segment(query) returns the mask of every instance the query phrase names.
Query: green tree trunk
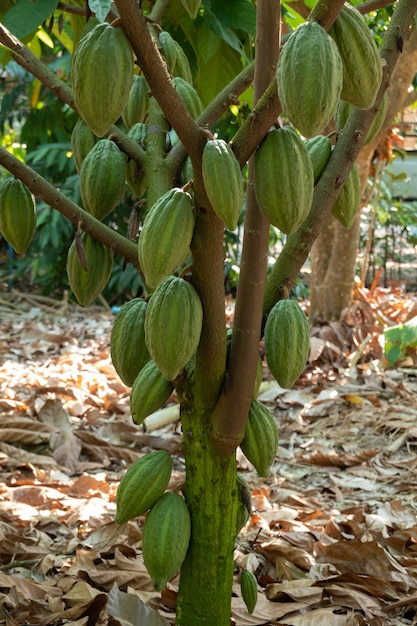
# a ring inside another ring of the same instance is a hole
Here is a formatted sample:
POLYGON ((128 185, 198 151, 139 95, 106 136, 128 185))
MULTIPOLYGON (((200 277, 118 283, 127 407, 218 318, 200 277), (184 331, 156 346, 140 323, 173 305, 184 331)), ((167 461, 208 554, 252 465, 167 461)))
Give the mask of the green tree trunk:
POLYGON ((186 559, 182 566, 176 620, 177 626, 197 626, 204 625, 229 626, 234 563, 233 556, 236 534, 237 496, 237 475, 235 454, 222 458, 214 451, 208 435, 209 415, 183 412, 182 417, 186 471, 186 484, 184 488, 185 497, 191 513, 192 531, 190 544, 186 559))

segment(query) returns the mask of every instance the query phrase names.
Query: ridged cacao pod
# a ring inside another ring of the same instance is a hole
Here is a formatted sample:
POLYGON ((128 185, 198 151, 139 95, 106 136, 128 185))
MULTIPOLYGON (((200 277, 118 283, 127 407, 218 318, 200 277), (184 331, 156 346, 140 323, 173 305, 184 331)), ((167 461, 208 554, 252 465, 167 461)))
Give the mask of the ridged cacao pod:
POLYGON ((72 56, 71 71, 71 82, 76 106, 80 114, 96 136, 102 137, 117 120, 122 113, 128 98, 133 78, 134 63, 131 47, 122 30, 114 27, 107 23, 100 23, 91 30, 79 41, 72 56))
POLYGON ((143 529, 142 542, 143 559, 156 590, 162 590, 170 579, 177 573, 185 558, 188 548, 191 532, 191 522, 188 508, 183 498, 176 493, 166 492, 151 509, 146 518, 143 529))
POLYGON ((134 75, 128 98, 122 113, 122 119, 128 130, 132 128, 135 124, 143 122, 147 113, 149 105, 149 87, 145 78, 143 75, 134 75))
POLYGON ((199 297, 193 286, 184 279, 169 275, 157 288, 150 298, 145 318, 145 341, 151 356, 166 379, 171 380, 175 379, 197 349, 200 338, 202 326, 202 305, 199 297))
POLYGON ((314 184, 316 184, 325 168, 330 157, 332 151, 330 139, 327 136, 319 135, 305 141, 305 143, 309 155, 313 165, 314 179, 314 184))
POLYGON ((284 233, 289 234, 295 231, 308 215, 312 200, 314 189, 314 177, 313 166, 306 147, 304 143, 294 129, 288 126, 282 128, 270 130, 255 153, 255 191, 259 207, 270 222, 284 233))
POLYGON ((251 490, 249 485, 244 479, 241 474, 238 473, 237 477, 238 499, 238 505, 236 525, 236 537, 247 522, 250 516, 252 511, 251 494, 251 490))
POLYGON ((352 226, 354 217, 360 206, 361 194, 361 186, 357 164, 355 163, 351 170, 345 183, 332 209, 332 214, 340 223, 343 227, 348 228, 352 226))
MULTIPOLYGON (((369 130, 362 145, 370 143, 376 136, 384 123, 388 107, 388 97, 386 92, 385 92, 377 112, 373 120, 369 130)), ((335 117, 336 128, 340 131, 344 128, 346 124, 352 109, 352 105, 342 99, 338 105, 335 117)))
MULTIPOLYGON (((129 159, 126 164, 126 172, 125 170, 126 181, 137 198, 141 198, 145 193, 147 186, 147 182, 141 165, 131 159, 129 159)), ((148 129, 148 125, 140 122, 133 125, 130 129, 127 134, 131 139, 146 149, 146 141, 148 129)))
POLYGON ((246 425, 244 438, 240 445, 242 452, 255 468, 260 477, 267 476, 269 472, 276 455, 278 444, 278 433, 276 421, 274 417, 266 406, 257 400, 252 400, 246 425))
POLYGON ((118 375, 125 385, 131 388, 139 373, 146 363, 151 359, 145 343, 145 333, 144 329, 145 315, 147 307, 147 302, 141 298, 136 298, 122 305, 115 317, 111 333, 110 344, 110 352, 113 365, 118 375))
POLYGON ((202 173, 207 194, 214 211, 225 224, 227 229, 233 231, 237 226, 243 204, 244 196, 243 180, 239 163, 227 142, 221 139, 207 140, 203 150, 202 161, 202 173))
POLYGON ((68 252, 66 268, 70 286, 80 305, 87 306, 92 303, 105 287, 110 277, 113 266, 113 251, 102 243, 97 241, 84 232, 81 236, 81 242, 82 252, 87 269, 85 270, 80 260, 80 252, 77 252, 77 244, 75 239, 71 245, 68 252))
POLYGON ((317 135, 333 118, 342 89, 343 71, 342 60, 337 47, 332 39, 322 27, 316 22, 304 22, 290 36, 280 55, 276 72, 278 92, 284 112, 293 125, 307 138, 317 135))
POLYGON ((174 388, 171 382, 165 379, 159 369, 153 361, 148 361, 140 371, 133 384, 130 396, 130 408, 133 421, 138 425, 142 424, 146 417, 147 417, 163 406, 170 396, 174 388))
POLYGON ((258 593, 257 582, 256 578, 252 572, 246 569, 241 575, 240 579, 241 593, 249 614, 252 614, 256 606, 258 593))
POLYGON ((130 466, 122 478, 117 491, 116 500, 117 509, 115 521, 119 524, 123 524, 130 520, 143 514, 151 508, 163 495, 168 485, 170 478, 173 464, 171 458, 165 450, 159 450, 144 455, 130 466))
POLYGON ((372 107, 381 84, 382 76, 382 66, 379 51, 371 31, 362 15, 353 7, 346 3, 338 15, 329 32, 336 43, 343 62, 343 85, 340 97, 344 100, 362 109, 368 109, 372 107))
POLYGON ((179 96, 183 99, 186 106, 189 112, 194 119, 198 117, 201 113, 203 109, 203 105, 197 92, 193 86, 188 82, 182 78, 177 76, 172 79, 172 81, 177 91, 179 96))
POLYGON ((181 0, 181 3, 193 21, 196 17, 198 13, 200 7, 202 3, 202 0, 181 0))
POLYGON ((36 228, 36 222, 37 218, 35 201, 34 197, 24 183, 18 179, 12 178, 7 178, 0 187, 0 232, 3 237, 13 248, 17 254, 22 254, 25 252, 33 238, 36 228))
POLYGON ((266 361, 272 374, 282 388, 290 388, 300 376, 305 367, 309 353, 310 339, 309 325, 306 316, 296 300, 285 299, 277 302, 269 313, 264 333, 266 361))
POLYGON ((85 158, 97 141, 97 138, 87 125, 82 118, 78 118, 71 135, 71 140, 72 154, 76 170, 80 173, 82 164, 85 158))
POLYGON ((89 152, 82 163, 80 174, 80 189, 83 205, 86 211, 101 221, 113 211, 123 196, 125 181, 125 170, 126 164, 125 157, 114 142, 107 139, 100 139, 89 152))
POLYGON ((180 44, 166 31, 162 31, 159 36, 158 41, 162 49, 162 53, 166 61, 169 70, 172 75, 181 77, 189 83, 192 84, 192 75, 188 59, 180 44))
POLYGON ((140 265, 144 275, 147 287, 154 290, 167 276, 175 271, 178 266, 186 260, 190 253, 190 245, 192 238, 195 221, 191 196, 180 188, 173 188, 163 195, 150 209, 146 217, 139 237, 138 248, 138 254, 140 265))

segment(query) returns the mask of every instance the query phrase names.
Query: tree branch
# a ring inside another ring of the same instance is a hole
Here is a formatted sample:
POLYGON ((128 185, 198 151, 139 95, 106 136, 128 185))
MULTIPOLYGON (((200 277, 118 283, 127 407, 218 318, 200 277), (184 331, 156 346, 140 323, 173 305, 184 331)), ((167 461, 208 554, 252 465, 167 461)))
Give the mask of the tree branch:
POLYGON ((0 163, 11 173, 25 184, 33 194, 40 197, 50 206, 54 208, 71 221, 77 229, 79 225, 86 232, 125 258, 139 271, 139 265, 136 244, 130 241, 92 216, 76 204, 70 200, 45 179, 0 146, 0 163))
MULTIPOLYGON (((228 363, 227 378, 212 416, 213 438, 216 448, 221 452, 230 454, 243 438, 255 381, 261 329, 262 311, 269 243, 269 222, 261 212, 257 203, 254 188, 254 156, 249 159, 249 171, 246 201, 246 212, 244 226, 244 237, 237 296, 236 300, 232 339, 228 363)), ((280 45, 280 16, 281 4, 275 0, 264 0, 258 3, 255 65, 254 98, 255 104, 275 75, 280 45)))
POLYGON ((385 34, 381 51, 381 56, 385 61, 381 86, 374 105, 369 111, 355 109, 341 134, 326 168, 316 186, 311 210, 307 218, 297 231, 289 237, 268 279, 265 292, 264 313, 268 313, 277 300, 281 299, 288 284, 295 283, 299 272, 306 260, 312 246, 320 231, 321 227, 330 216, 330 212, 354 163, 390 80, 391 75, 401 53, 400 39, 405 39, 417 9, 417 0, 400 0, 385 34))

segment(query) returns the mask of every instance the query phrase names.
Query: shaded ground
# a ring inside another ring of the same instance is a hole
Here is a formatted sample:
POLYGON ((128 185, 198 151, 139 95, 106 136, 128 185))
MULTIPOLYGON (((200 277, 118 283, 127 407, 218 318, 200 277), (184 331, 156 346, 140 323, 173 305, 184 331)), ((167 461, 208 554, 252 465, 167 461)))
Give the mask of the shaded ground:
MULTIPOLYGON (((413 353, 408 354, 400 369, 384 370, 381 365, 380 337, 383 326, 401 322, 416 314, 416 301, 393 291, 375 290, 358 292, 343 322, 312 330, 311 361, 296 390, 285 391, 274 385, 266 369, 260 398, 275 412, 280 428, 280 448, 269 479, 261 480, 239 453, 240 471, 252 487, 253 516, 236 541, 236 578, 233 617, 235 625, 287 624, 292 626, 397 625, 417 624, 417 397, 417 379, 413 353), (252 569, 259 582, 258 603, 254 615, 248 616, 240 596, 238 579, 241 569, 252 569)), ((153 591, 141 557, 142 517, 120 527, 114 523, 115 495, 120 478, 130 462, 152 449, 167 449, 174 457, 171 488, 185 479, 175 401, 139 428, 132 423, 129 413, 128 390, 118 379, 111 364, 108 349, 112 315, 97 308, 84 309, 40 298, 27 298, 20 294, 0 294, 0 624, 153 625, 173 623, 177 580, 173 579, 162 595, 153 591)))

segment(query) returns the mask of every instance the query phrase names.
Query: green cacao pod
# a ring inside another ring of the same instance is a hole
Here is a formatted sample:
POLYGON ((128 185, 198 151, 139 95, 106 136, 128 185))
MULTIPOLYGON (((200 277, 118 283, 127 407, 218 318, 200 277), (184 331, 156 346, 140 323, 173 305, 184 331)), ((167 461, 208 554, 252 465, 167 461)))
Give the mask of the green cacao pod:
POLYGON ((354 217, 360 206, 361 194, 361 186, 357 164, 355 163, 351 170, 345 183, 332 209, 332 214, 340 223, 343 227, 348 228, 352 226, 354 217))
POLYGON ((289 126, 270 130, 255 153, 255 191, 259 207, 271 223, 287 235, 293 233, 307 216, 311 205, 314 189, 314 175, 312 162, 309 156, 306 146, 294 129, 289 126))
POLYGON ((255 468, 258 474, 263 477, 268 475, 271 466, 275 458, 278 445, 278 433, 276 421, 274 417, 266 406, 257 400, 252 400, 246 425, 244 438, 240 445, 242 452, 255 468))
POLYGON ((145 315, 147 307, 147 302, 141 298, 136 298, 122 305, 115 317, 111 333, 110 344, 110 352, 113 365, 118 375, 125 385, 131 388, 139 373, 146 363, 151 359, 145 343, 145 333, 144 329, 145 315))
POLYGON ((267 364, 272 374, 282 388, 290 388, 300 376, 304 369, 308 358, 310 342, 310 333, 307 318, 296 300, 285 299, 277 302, 269 313, 264 332, 265 352, 267 364))
POLYGON ((150 575, 155 589, 162 590, 170 579, 177 573, 185 558, 188 548, 191 532, 191 521, 187 505, 181 496, 172 492, 166 492, 151 509, 146 518, 143 530, 142 547, 144 563, 150 575))
POLYGON ((122 524, 145 513, 162 497, 168 485, 170 479, 172 468, 172 459, 165 450, 159 450, 144 455, 130 466, 122 478, 117 491, 116 502, 117 507, 115 520, 118 524, 122 524))
POLYGON ((80 173, 82 164, 85 158, 97 141, 97 138, 87 125, 82 118, 78 118, 71 135, 71 140, 72 154, 77 172, 80 173))
POLYGON ((329 32, 336 43, 343 62, 343 85, 341 93, 342 99, 362 109, 368 109, 372 107, 381 84, 382 76, 382 66, 379 51, 371 31, 359 11, 346 2, 329 32))
POLYGON ((256 606, 257 600, 258 591, 257 586, 257 582, 256 578, 252 572, 246 569, 241 575, 240 579, 241 593, 249 614, 252 614, 256 606))
POLYGON ((145 318, 145 339, 150 355, 167 380, 174 380, 196 351, 200 339, 202 324, 202 305, 199 297, 193 286, 184 279, 169 275, 157 288, 150 298, 145 318))
POLYGON ((143 122, 147 113, 149 105, 149 87, 145 78, 143 75, 134 75, 128 98, 122 113, 122 119, 128 130, 132 128, 135 124, 143 122))
POLYGON ((238 473, 237 477, 238 499, 238 505, 236 525, 236 537, 247 522, 250 516, 252 511, 251 494, 251 490, 249 485, 244 479, 241 474, 238 473))
POLYGON ((171 382, 165 379, 159 369, 153 361, 148 361, 140 371, 133 384, 130 397, 130 406, 132 418, 135 423, 139 425, 150 415, 163 406, 170 396, 173 390, 173 386, 171 382))
POLYGON ((330 139, 327 136, 319 135, 305 141, 305 144, 309 155, 313 165, 314 179, 314 184, 316 184, 325 168, 330 157, 332 151, 330 139))
POLYGON ((105 287, 110 277, 113 265, 113 251, 103 244, 97 241, 84 232, 81 236, 80 250, 77 250, 77 244, 75 239, 71 245, 68 252, 66 268, 70 286, 80 305, 87 306, 92 303, 105 287), (84 259, 83 264, 80 260, 80 254, 84 259), (85 265, 87 269, 82 266, 85 265))
POLYGON ((201 113, 203 109, 203 105, 197 92, 193 86, 188 82, 179 76, 177 76, 172 79, 172 81, 177 91, 179 96, 183 99, 186 106, 189 112, 194 119, 198 117, 201 113))
POLYGON ((36 221, 37 217, 35 199, 25 184, 18 179, 8 177, 3 183, 0 188, 0 232, 3 237, 13 248, 17 254, 22 254, 25 252, 33 238, 36 228, 36 221))
POLYGON ((196 17, 198 13, 200 7, 202 3, 202 0, 181 0, 181 3, 193 21, 196 17))
POLYGON ((162 49, 162 53, 166 61, 169 70, 172 75, 181 77, 189 83, 192 84, 192 75, 188 59, 180 44, 166 31, 162 31, 159 36, 158 41, 162 49))
POLYGON ((228 143, 220 138, 206 141, 202 157, 202 173, 207 194, 214 211, 225 224, 227 229, 233 231, 237 226, 243 204, 244 196, 243 180, 239 163, 228 143))
MULTIPOLYGON (((388 97, 386 92, 385 92, 377 112, 373 120, 369 130, 362 145, 370 143, 376 136, 384 123, 388 107, 388 97)), ((336 128, 340 131, 344 129, 352 109, 352 105, 342 99, 338 105, 335 117, 336 128)))
POLYGON ((195 221, 191 196, 180 188, 172 188, 159 199, 150 209, 146 217, 139 237, 138 248, 138 257, 148 288, 154 289, 170 274, 174 272, 178 266, 186 260, 190 253, 190 247, 195 221))
POLYGON ((85 210, 98 219, 101 220, 111 213, 120 201, 123 195, 125 182, 125 170, 126 162, 124 156, 115 143, 107 139, 100 139, 89 152, 82 163, 80 174, 80 190, 82 200, 85 210))
POLYGON ((284 112, 292 123, 305 137, 309 138, 319 133, 333 118, 342 89, 343 71, 342 60, 337 47, 332 39, 322 27, 316 22, 304 22, 290 36, 280 55, 276 72, 278 92, 284 112))
POLYGON ((78 43, 72 56, 71 71, 71 80, 75 103, 78 111, 95 135, 102 137, 117 120, 122 113, 128 99, 133 77, 134 64, 131 47, 122 30, 114 27, 107 23, 100 23, 87 33, 78 43))
MULTIPOLYGON (((144 172, 140 164, 130 159, 126 162, 126 169, 125 173, 126 181, 137 198, 141 198, 145 193, 147 186, 147 181, 145 177, 144 172)), ((131 139, 146 149, 146 141, 148 129, 148 125, 140 122, 133 125, 130 129, 127 134, 131 139)))

